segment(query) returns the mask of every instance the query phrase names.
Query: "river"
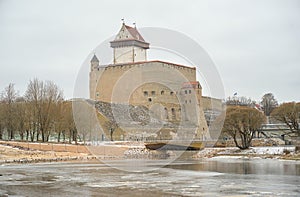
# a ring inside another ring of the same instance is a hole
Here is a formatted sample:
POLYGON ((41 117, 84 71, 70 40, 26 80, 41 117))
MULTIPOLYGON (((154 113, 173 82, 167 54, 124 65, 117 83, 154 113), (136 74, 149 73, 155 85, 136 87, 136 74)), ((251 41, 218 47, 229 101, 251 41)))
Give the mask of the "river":
MULTIPOLYGON (((300 196, 300 161, 285 161, 273 159, 259 159, 223 158, 213 158, 211 159, 186 161, 180 160, 175 161, 167 166, 158 168, 152 171, 136 172, 130 172, 111 167, 106 164, 100 163, 75 162, 73 163, 50 163, 28 164, 12 164, 0 166, 0 196, 107 196, 174 196, 300 196)), ((134 164, 141 161, 129 160, 131 161, 112 161, 117 166, 128 165, 128 162, 134 164)), ((143 161, 152 167, 158 166, 159 161, 143 161)))

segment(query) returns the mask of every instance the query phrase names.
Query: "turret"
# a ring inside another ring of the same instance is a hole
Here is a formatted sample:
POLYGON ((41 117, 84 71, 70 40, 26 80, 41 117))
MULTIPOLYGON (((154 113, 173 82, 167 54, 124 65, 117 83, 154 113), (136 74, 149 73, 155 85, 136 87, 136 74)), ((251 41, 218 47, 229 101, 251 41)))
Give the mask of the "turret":
POLYGON ((99 65, 99 60, 95 54, 94 55, 91 60, 90 62, 91 64, 91 71, 95 70, 95 68, 96 70, 99 65))

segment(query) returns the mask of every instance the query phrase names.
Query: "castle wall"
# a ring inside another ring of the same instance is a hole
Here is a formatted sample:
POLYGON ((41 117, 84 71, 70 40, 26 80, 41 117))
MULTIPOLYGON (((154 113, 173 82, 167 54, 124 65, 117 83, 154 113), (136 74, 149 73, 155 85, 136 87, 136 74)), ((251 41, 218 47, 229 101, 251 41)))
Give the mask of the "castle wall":
POLYGON ((221 99, 219 99, 208 97, 202 97, 202 102, 203 110, 205 111, 209 110, 222 111, 224 108, 223 104, 221 99))
MULTIPOLYGON (((195 68, 185 67, 158 61, 149 61, 149 62, 118 65, 113 65, 105 67, 99 67, 99 69, 94 69, 90 74, 90 91, 92 99, 98 100, 106 102, 110 102, 115 99, 117 101, 121 103, 128 103, 130 97, 123 97, 126 95, 130 94, 137 88, 143 84, 153 82, 158 82, 162 84, 173 90, 173 93, 176 93, 176 91, 180 91, 182 83, 189 81, 196 81, 196 75, 195 68), (118 87, 120 90, 115 91, 118 87), (112 97, 114 91, 114 97, 112 97), (96 95, 98 92, 98 96, 96 95)), ((143 95, 133 97, 139 100, 143 95)))
POLYGON ((156 114, 156 118, 163 120, 174 121, 181 121, 181 113, 180 98, 179 91, 175 91, 164 85, 157 83, 148 83, 141 86, 134 90, 134 91, 130 98, 130 104, 135 105, 141 105, 145 106, 149 109, 156 114))
POLYGON ((157 118, 165 121, 196 125, 195 137, 198 139, 205 139, 209 138, 208 130, 203 111, 202 100, 201 102, 202 94, 201 87, 195 89, 192 87, 183 89, 182 84, 187 82, 196 81, 196 72, 195 68, 192 68, 159 61, 147 61, 149 62, 137 63, 131 63, 120 65, 113 65, 105 67, 99 67, 99 69, 95 69, 90 73, 91 79, 91 98, 100 101, 116 103, 128 103, 134 105, 140 105, 145 106, 150 109, 157 118))

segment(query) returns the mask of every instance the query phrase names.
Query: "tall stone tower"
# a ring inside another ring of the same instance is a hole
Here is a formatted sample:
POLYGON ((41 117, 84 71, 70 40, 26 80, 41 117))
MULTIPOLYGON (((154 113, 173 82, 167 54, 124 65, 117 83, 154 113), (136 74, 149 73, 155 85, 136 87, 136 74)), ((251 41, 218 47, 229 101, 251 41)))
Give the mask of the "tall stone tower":
MULTIPOLYGON (((147 43, 135 27, 126 26, 124 22, 115 38, 110 44, 113 49, 113 63, 104 65, 99 63, 99 59, 95 55, 91 58, 90 83, 90 99, 98 101, 116 104, 123 106, 121 113, 130 112, 123 109, 126 104, 136 107, 141 106, 147 108, 149 112, 150 119, 148 127, 137 121, 129 118, 120 121, 119 126, 122 122, 122 128, 128 131, 128 136, 134 135, 137 137, 143 132, 161 139, 172 139, 176 137, 182 139, 184 137, 188 139, 204 140, 210 138, 203 110, 202 101, 202 88, 196 77, 196 68, 191 66, 187 66, 159 60, 147 61, 147 49, 149 49, 149 43, 147 43), (152 120, 158 124, 150 125, 152 120)), ((133 117, 130 115, 123 114, 119 117, 133 117)))
POLYGON ((149 49, 149 43, 146 42, 137 30, 136 27, 132 27, 128 26, 123 23, 121 28, 114 40, 110 42, 111 46, 113 49, 113 60, 114 64, 127 63, 132 63, 136 62, 147 61, 147 49, 149 49))
POLYGON ((98 69, 100 65, 99 62, 100 64, 100 62, 96 55, 94 54, 91 60, 90 61, 90 71, 89 76, 90 80, 89 84, 90 94, 90 98, 97 99, 95 98, 99 96, 99 95, 98 91, 96 94, 93 90, 95 90, 97 85, 97 79, 100 73, 95 71, 100 70, 98 69))

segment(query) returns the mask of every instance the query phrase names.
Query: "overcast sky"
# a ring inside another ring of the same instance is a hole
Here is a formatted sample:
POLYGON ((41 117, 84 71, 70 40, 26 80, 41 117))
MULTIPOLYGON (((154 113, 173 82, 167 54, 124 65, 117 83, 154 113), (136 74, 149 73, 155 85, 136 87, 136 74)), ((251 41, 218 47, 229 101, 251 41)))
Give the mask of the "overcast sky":
POLYGON ((246 96, 256 100, 260 99, 264 93, 272 92, 279 101, 300 101, 300 0, 216 0, 198 1, 153 0, 149 1, 133 0, 120 1, 110 0, 93 1, 29 0, 25 1, 9 0, 0 0, 0 91, 11 82, 15 84, 21 95, 25 92, 29 80, 36 77, 42 80, 52 80, 63 89, 66 98, 72 98, 75 79, 82 64, 95 47, 105 40, 117 33, 121 25, 121 18, 125 17, 126 23, 136 22, 138 27, 159 27, 168 28, 185 34, 201 45, 209 54, 215 63, 223 81, 226 96, 231 96, 236 92, 241 96, 246 96))

